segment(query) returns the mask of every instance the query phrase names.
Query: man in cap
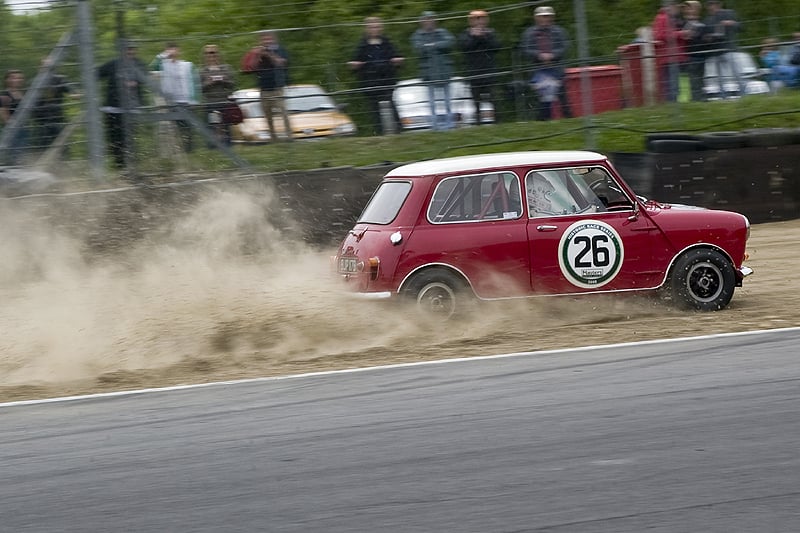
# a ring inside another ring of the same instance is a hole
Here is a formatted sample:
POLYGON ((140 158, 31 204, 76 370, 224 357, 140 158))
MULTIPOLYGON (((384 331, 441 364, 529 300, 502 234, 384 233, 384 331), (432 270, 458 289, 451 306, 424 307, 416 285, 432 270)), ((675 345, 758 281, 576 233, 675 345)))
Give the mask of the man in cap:
POLYGON ((564 84, 564 58, 570 46, 570 41, 566 30, 554 23, 555 12, 551 6, 538 6, 534 12, 535 24, 527 28, 523 33, 520 45, 523 53, 532 63, 534 67, 533 74, 531 81, 537 89, 539 100, 537 108, 537 120, 550 120, 552 116, 552 103, 555 99, 559 100, 563 118, 571 118, 572 114, 564 84))
POLYGON ((438 28, 434 12, 424 11, 420 18, 420 28, 415 31, 411 38, 411 44, 419 59, 420 76, 427 85, 433 130, 452 129, 454 125, 451 106, 450 81, 453 69, 452 59, 450 54, 455 44, 455 38, 450 32, 443 28, 438 28), (436 95, 438 91, 442 91, 445 107, 445 117, 442 123, 436 109, 436 95))
POLYGON ((474 10, 469 13, 468 20, 469 26, 459 37, 459 45, 464 54, 465 70, 470 82, 472 96, 475 104, 476 112, 476 123, 481 125, 480 102, 485 101, 493 103, 492 94, 496 69, 496 55, 500 48, 501 44, 493 29, 488 26, 489 17, 487 12, 482 10, 474 10))

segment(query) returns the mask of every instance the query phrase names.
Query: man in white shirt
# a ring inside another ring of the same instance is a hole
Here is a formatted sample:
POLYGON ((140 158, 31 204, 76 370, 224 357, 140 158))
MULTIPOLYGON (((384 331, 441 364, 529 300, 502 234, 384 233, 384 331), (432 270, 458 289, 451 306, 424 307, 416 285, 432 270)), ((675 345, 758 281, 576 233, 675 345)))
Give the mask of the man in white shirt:
MULTIPOLYGON (((175 43, 168 43, 163 52, 157 55, 150 66, 151 70, 160 72, 161 91, 168 105, 173 107, 194 105, 198 103, 199 85, 199 75, 193 63, 180 59, 180 47, 175 43)), ((176 124, 186 152, 192 152, 192 136, 191 125, 186 121, 177 119, 176 124)))

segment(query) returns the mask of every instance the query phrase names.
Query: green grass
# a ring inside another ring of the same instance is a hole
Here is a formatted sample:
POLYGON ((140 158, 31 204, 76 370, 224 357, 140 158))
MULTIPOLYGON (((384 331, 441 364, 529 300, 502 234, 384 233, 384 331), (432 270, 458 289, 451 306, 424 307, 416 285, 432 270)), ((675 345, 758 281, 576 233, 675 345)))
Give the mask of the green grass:
MULTIPOLYGON (((777 95, 754 95, 737 100, 670 104, 608 112, 594 116, 590 121, 584 117, 546 122, 510 122, 478 127, 464 128, 448 132, 406 132, 393 136, 341 138, 286 143, 278 145, 236 146, 235 150, 256 168, 271 171, 313 169, 323 167, 366 166, 387 162, 402 162, 458 155, 519 150, 592 149, 604 152, 640 152, 644 150, 644 141, 646 133, 672 131, 699 132, 740 130, 752 128, 800 127, 800 91, 787 90, 777 95)), ((217 161, 213 165, 229 166, 229 162, 217 161)))
MULTIPOLYGON (((396 163, 459 155, 524 150, 590 149, 602 152, 643 152, 646 133, 672 131, 695 132, 724 131, 776 127, 800 127, 800 90, 786 89, 777 95, 759 95, 733 100, 698 103, 677 103, 607 112, 588 119, 584 117, 547 122, 527 121, 503 122, 493 125, 466 128, 445 132, 419 131, 388 136, 336 138, 269 145, 235 145, 234 150, 250 163, 254 172, 276 172, 315 169, 324 167, 369 166, 387 162, 396 163)), ((175 175, 200 175, 236 169, 234 163, 217 151, 202 147, 180 162, 159 156, 155 137, 146 134, 138 145, 143 150, 137 172, 156 180, 165 179, 174 180, 175 175)), ((87 180, 86 172, 74 171, 76 178, 68 181, 75 185, 87 180)))

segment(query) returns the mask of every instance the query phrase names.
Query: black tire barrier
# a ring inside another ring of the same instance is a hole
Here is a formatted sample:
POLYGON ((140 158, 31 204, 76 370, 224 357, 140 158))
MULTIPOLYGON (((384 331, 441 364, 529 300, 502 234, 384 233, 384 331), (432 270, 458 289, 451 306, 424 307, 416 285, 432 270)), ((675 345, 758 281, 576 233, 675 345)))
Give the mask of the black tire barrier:
POLYGON ((666 139, 662 139, 660 140, 654 140, 649 142, 649 152, 654 153, 677 153, 703 150, 707 147, 702 141, 696 140, 666 139))
POLYGON ((746 146, 751 147, 763 147, 782 146, 794 144, 800 144, 800 129, 794 128, 781 128, 746 129, 741 132, 745 136, 746 146))
POLYGON ((662 141, 670 141, 674 140, 679 141, 697 141, 698 139, 697 135, 688 133, 676 132, 661 132, 657 133, 650 133, 645 135, 645 152, 654 152, 652 144, 653 142, 662 141))
POLYGON ((707 149, 732 149, 745 147, 746 137, 742 132, 736 131, 723 131, 719 132, 714 132, 702 133, 697 136, 699 140, 701 140, 707 149))

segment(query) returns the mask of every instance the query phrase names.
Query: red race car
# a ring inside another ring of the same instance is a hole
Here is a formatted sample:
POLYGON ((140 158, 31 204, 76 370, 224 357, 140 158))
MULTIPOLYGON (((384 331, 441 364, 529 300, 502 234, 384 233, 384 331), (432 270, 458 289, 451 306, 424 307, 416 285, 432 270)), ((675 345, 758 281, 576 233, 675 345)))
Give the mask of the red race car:
POLYGON ((736 288, 753 270, 743 265, 750 224, 744 214, 661 203, 638 197, 621 178, 604 155, 585 151, 532 151, 458 157, 418 162, 395 168, 384 177, 353 228, 344 239, 334 260, 337 272, 351 291, 368 298, 399 298, 414 302, 424 311, 448 317, 463 309, 471 301, 540 296, 641 291, 660 291, 679 304, 697 310, 718 310, 728 305, 736 288))

